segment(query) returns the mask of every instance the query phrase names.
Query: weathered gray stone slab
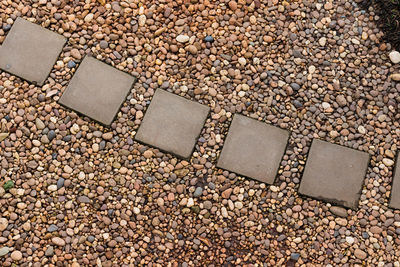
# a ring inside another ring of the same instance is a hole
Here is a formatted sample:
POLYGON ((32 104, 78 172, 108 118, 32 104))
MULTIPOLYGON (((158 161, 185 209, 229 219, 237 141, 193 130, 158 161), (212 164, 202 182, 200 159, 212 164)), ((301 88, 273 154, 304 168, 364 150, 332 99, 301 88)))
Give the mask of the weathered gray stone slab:
POLYGON ((392 179, 392 183, 391 194, 389 205, 391 208, 400 209, 400 166, 399 155, 397 155, 396 163, 395 165, 394 174, 392 179))
POLYGON ((157 89, 155 93, 148 109, 145 114, 143 121, 134 139, 186 159, 190 157, 193 151, 197 139, 203 127, 209 112, 209 107, 200 104, 186 99, 163 90, 157 89))
POLYGON ((329 202, 351 208, 356 209, 358 205, 358 201, 369 162, 369 154, 364 152, 359 151, 316 139, 314 139, 310 150, 304 172, 299 189, 299 193, 329 202))
POLYGON ((217 164, 218 167, 231 171, 244 176, 258 180, 265 183, 272 184, 274 181, 287 145, 289 136, 289 132, 285 130, 269 125, 264 122, 258 121, 241 115, 235 114, 217 164))
POLYGON ((60 99, 59 103, 99 122, 105 125, 110 125, 114 119, 126 97, 130 91, 135 80, 133 76, 118 70, 90 56, 86 56, 83 60, 70 82, 67 88, 60 99))
POLYGON ((10 31, 7 35, 0 49, 0 68, 5 71, 39 85, 43 85, 58 57, 61 52, 66 40, 63 36, 46 29, 40 26, 25 20, 21 18, 17 18, 10 31))

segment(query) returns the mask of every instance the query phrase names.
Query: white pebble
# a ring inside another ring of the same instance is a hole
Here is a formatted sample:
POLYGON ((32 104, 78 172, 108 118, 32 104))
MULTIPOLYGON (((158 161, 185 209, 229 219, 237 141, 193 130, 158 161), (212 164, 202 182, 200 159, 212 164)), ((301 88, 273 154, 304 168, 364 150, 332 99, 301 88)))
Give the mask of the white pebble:
POLYGON ((57 191, 57 185, 50 185, 48 188, 48 190, 53 192, 56 191, 57 191))
POLYGON ((185 43, 189 41, 190 37, 189 39, 189 36, 185 35, 178 35, 176 38, 177 41, 181 43, 185 43))
POLYGON ((189 198, 187 203, 187 207, 190 207, 194 206, 194 202, 193 198, 189 198))
POLYGON ((392 63, 396 64, 400 62, 400 53, 397 51, 393 51, 389 53, 389 57, 392 62, 392 63))

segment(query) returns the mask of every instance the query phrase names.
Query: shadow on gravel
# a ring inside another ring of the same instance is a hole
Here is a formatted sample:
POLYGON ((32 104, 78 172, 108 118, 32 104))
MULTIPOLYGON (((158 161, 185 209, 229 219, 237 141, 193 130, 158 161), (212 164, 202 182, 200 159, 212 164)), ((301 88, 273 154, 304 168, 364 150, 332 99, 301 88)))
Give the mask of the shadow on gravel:
POLYGON ((386 41, 392 44, 393 48, 399 51, 400 49, 400 0, 360 0, 362 1, 357 1, 362 8, 366 10, 371 7, 375 10, 375 14, 379 16, 378 26, 384 33, 384 37, 386 41))

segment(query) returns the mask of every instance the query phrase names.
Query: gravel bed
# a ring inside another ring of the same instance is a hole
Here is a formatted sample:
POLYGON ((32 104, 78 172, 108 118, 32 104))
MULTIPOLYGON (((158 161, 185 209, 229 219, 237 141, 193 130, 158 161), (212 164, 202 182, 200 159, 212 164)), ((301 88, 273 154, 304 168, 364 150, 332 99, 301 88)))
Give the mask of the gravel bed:
POLYGON ((394 161, 400 134, 399 93, 399 66, 389 59, 391 45, 382 41, 383 33, 374 25, 377 19, 372 8, 366 12, 350 0, 281 2, 277 0, 199 1, 144 1, 132 0, 120 1, 2 0, 0 4, 0 45, 17 17, 21 16, 67 37, 68 41, 44 87, 37 87, 4 72, 0 72, 0 266, 7 266, 223 266, 291 266, 307 264, 311 266, 399 266, 400 245, 400 211, 388 208, 394 161), (358 210, 354 211, 299 196, 298 189, 312 138, 318 138, 370 153, 371 159, 361 194, 358 210), (246 179, 215 167, 234 112, 292 131, 277 179, 272 186, 246 179), (211 113, 206 122, 190 161, 185 161, 132 141, 153 95, 158 87, 211 107, 211 113), (87 53, 139 79, 109 129, 60 106, 57 102, 83 58, 87 53))

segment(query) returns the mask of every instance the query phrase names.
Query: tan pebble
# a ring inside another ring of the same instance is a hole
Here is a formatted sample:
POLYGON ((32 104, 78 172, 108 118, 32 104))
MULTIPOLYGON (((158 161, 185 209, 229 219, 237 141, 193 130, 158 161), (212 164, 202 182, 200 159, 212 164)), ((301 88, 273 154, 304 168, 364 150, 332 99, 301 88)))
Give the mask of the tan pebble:
POLYGON ((107 140, 111 140, 113 136, 113 133, 111 132, 107 132, 109 133, 104 133, 102 136, 103 139, 107 140))
POLYGON ((146 150, 143 154, 144 157, 148 159, 152 157, 153 156, 153 152, 150 150, 146 150))
POLYGON ((367 257, 367 253, 357 248, 356 250, 355 248, 354 254, 357 258, 362 260, 366 258, 367 257))
POLYGON ((329 10, 333 8, 333 6, 331 2, 327 2, 326 4, 325 2, 324 8, 325 10, 329 10))
POLYGON ((65 241, 59 237, 53 237, 52 240, 53 244, 57 245, 58 246, 65 246, 65 241))
POLYGON ((74 171, 73 170, 69 165, 65 165, 64 167, 64 171, 69 174, 70 174, 74 171))
POLYGON ((84 19, 85 22, 89 22, 93 19, 94 15, 93 13, 90 13, 86 15, 84 19))
POLYGON ((5 218, 0 218, 0 232, 4 231, 7 227, 8 225, 8 220, 5 218))
POLYGON ((11 254, 11 256, 12 260, 16 261, 20 261, 22 258, 22 253, 19 251, 13 251, 11 254))
POLYGON ((400 73, 395 73, 397 74, 393 74, 390 76, 392 80, 396 81, 400 81, 400 73))
POLYGON ((222 197, 226 199, 228 199, 230 196, 233 190, 232 188, 230 188, 226 189, 226 190, 222 192, 222 197))
POLYGON ((74 50, 73 48, 70 52, 71 56, 79 60, 83 57, 81 55, 79 51, 79 50, 74 48, 74 50))
POLYGON ((236 11, 237 9, 237 5, 236 1, 230 1, 228 4, 230 9, 233 11, 236 11))
POLYGON ((192 54, 194 55, 197 54, 198 50, 197 50, 196 46, 192 45, 188 45, 190 46, 187 46, 186 50, 192 54))

